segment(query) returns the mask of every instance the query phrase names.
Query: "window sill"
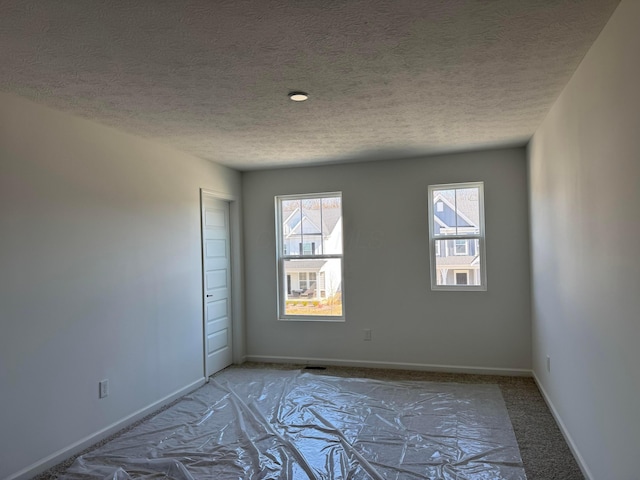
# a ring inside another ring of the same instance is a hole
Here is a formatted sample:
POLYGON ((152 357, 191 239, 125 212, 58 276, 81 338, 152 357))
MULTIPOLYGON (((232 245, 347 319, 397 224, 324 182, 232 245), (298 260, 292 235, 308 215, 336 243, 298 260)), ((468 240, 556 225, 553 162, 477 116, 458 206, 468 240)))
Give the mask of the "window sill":
POLYGON ((342 317, 336 317, 314 316, 290 316, 282 317, 282 316, 278 318, 279 321, 290 322, 313 322, 336 323, 344 323, 346 318, 342 317))
POLYGON ((458 285, 460 286, 452 285, 448 285, 446 286, 432 286, 431 289, 433 291, 478 291, 482 292, 483 291, 487 291, 487 286, 466 286, 458 285))

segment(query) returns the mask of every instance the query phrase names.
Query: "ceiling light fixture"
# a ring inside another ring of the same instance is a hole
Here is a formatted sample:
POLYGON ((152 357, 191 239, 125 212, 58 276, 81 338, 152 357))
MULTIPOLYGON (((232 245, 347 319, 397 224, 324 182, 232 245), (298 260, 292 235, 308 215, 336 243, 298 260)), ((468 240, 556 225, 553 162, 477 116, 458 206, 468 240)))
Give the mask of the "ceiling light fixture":
POLYGON ((300 102, 304 101, 308 99, 308 94, 304 92, 298 91, 293 91, 295 92, 290 92, 288 96, 291 100, 296 102, 300 102))

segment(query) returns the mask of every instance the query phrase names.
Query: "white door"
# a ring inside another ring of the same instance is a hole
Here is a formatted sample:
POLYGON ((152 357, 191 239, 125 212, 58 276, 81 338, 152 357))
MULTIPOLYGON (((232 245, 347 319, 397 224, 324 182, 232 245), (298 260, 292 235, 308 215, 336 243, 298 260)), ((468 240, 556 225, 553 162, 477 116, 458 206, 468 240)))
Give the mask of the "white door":
POLYGON ((232 363, 231 300, 230 249, 229 203, 202 192, 203 275, 204 305, 204 331, 205 375, 208 377, 232 363))

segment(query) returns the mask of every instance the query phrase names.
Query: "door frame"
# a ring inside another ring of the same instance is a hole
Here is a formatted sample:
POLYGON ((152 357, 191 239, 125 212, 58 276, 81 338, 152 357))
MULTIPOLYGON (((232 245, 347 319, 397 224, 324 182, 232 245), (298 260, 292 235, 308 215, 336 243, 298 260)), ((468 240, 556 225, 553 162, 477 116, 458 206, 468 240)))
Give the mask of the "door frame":
POLYGON ((202 356, 203 374, 208 382, 206 362, 206 326, 204 304, 205 306, 205 296, 204 245, 203 240, 204 226, 203 221, 204 205, 203 201, 205 196, 213 197, 218 200, 223 200, 229 204, 229 217, 231 296, 231 334, 232 356, 233 364, 243 364, 246 358, 244 340, 244 316, 242 282, 241 233, 240 209, 239 200, 237 196, 205 188, 200 188, 199 198, 200 222, 201 275, 202 279, 200 301, 201 308, 202 356))

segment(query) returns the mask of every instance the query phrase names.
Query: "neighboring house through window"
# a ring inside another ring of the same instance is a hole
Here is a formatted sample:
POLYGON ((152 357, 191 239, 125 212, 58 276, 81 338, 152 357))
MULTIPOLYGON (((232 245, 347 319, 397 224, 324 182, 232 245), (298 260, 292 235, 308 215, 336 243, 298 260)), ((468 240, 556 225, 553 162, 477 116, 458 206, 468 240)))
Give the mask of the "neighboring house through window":
POLYGON ((340 193, 324 193, 320 194, 277 196, 276 201, 276 218, 278 285, 278 302, 279 318, 283 320, 344 320, 343 303, 343 262, 342 201, 340 193))
POLYGON ((485 240, 483 186, 483 182, 466 183, 429 186, 429 240, 431 285, 433 290, 486 290, 485 240))

